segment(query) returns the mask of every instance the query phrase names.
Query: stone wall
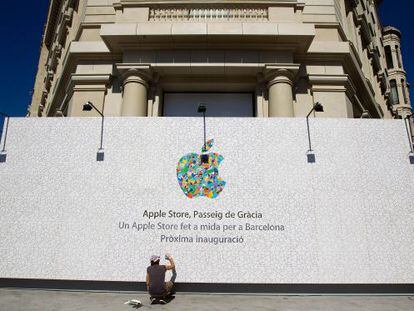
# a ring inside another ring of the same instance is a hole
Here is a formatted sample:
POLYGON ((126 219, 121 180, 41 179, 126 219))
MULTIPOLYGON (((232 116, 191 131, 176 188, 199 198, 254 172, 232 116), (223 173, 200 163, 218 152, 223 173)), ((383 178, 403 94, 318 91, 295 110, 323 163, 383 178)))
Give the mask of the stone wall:
MULTIPOLYGON (((357 1, 340 0, 272 1, 220 1, 213 3, 202 1, 83 0, 79 1, 52 1, 51 9, 56 10, 56 22, 49 18, 45 34, 55 31, 54 41, 50 43, 46 71, 39 70, 31 111, 38 111, 41 116, 89 116, 96 112, 83 112, 81 108, 86 99, 93 101, 109 116, 133 115, 138 116, 158 116, 162 114, 162 94, 167 91, 224 91, 231 92, 242 91, 255 92, 256 117, 305 116, 316 102, 321 101, 328 107, 319 117, 358 118, 365 115, 374 118, 393 118, 411 115, 410 105, 402 100, 400 106, 392 105, 390 101, 392 73, 387 69, 384 44, 390 36, 384 37, 375 2, 363 0, 357 1)), ((405 72, 400 71, 397 85, 400 99, 408 98, 408 89, 404 83, 405 72)))

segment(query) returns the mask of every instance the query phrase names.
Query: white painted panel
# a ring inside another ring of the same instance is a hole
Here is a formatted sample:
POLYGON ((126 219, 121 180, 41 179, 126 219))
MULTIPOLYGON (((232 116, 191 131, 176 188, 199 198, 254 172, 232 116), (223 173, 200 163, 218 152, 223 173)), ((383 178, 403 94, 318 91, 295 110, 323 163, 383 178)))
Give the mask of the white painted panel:
POLYGON ((305 119, 261 118, 207 118, 207 138, 215 138, 212 150, 224 157, 218 173, 228 183, 216 199, 201 197, 190 199, 185 196, 177 183, 176 164, 182 156, 192 152, 199 153, 203 141, 202 118, 107 118, 105 124, 105 162, 95 162, 95 155, 99 144, 100 118, 35 118, 10 120, 7 163, 0 163, 0 278, 26 278, 92 280, 143 281, 150 255, 171 252, 176 258, 179 282, 276 283, 414 283, 414 201, 414 168, 408 161, 408 143, 403 121, 336 119, 311 119, 310 123, 316 163, 310 165, 306 160, 307 140, 305 119), (144 211, 189 212, 191 219, 167 218, 149 220, 143 216, 144 211), (178 230, 154 230, 138 231, 132 227, 133 222, 178 225, 178 230), (207 243, 195 242, 196 237, 232 237, 235 243, 207 243), (284 225, 284 231, 248 231, 246 225, 284 225), (224 216, 238 211, 262 213, 261 219, 229 218, 224 216), (222 214, 222 219, 200 219, 194 216, 195 211, 222 214), (194 226, 215 224, 222 229, 215 231, 194 230, 194 226), (235 231, 223 232, 223 225, 236 225, 235 231), (130 229, 119 229, 119 222, 129 223, 130 229), (191 226, 191 230, 182 230, 182 224, 191 226), (192 238, 194 242, 183 242, 192 238))

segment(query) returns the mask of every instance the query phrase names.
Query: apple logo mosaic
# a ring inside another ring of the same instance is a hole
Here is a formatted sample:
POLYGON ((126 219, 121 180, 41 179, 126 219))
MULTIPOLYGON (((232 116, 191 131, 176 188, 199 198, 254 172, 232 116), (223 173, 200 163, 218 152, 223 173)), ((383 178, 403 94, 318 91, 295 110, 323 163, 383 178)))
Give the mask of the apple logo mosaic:
POLYGON ((183 156, 179 161, 176 168, 178 182, 185 195, 189 198, 193 198, 205 196, 212 199, 217 197, 225 187, 226 183, 223 179, 219 177, 219 173, 218 168, 220 164, 225 158, 217 153, 207 153, 212 147, 214 143, 214 139, 210 139, 206 143, 202 148, 202 154, 190 153, 183 156))

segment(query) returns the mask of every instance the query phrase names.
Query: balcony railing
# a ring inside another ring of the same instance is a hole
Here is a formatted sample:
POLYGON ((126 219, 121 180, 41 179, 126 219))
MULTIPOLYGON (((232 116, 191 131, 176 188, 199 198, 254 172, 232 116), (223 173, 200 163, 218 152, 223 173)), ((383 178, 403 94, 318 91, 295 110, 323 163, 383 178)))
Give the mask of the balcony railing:
POLYGON ((268 8, 186 8, 180 7, 182 8, 154 8, 150 9, 150 14, 149 21, 180 21, 211 20, 226 20, 230 21, 247 20, 261 21, 268 20, 268 8))

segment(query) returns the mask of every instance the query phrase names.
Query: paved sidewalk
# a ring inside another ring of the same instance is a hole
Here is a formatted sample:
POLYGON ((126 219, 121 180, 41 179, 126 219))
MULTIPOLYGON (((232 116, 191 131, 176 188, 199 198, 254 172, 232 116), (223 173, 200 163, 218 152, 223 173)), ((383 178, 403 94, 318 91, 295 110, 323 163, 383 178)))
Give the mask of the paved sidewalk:
POLYGON ((156 310, 178 310, 182 311, 191 310, 203 311, 222 310, 262 310, 311 311, 322 310, 345 311, 414 311, 414 296, 294 296, 242 295, 198 294, 177 294, 175 299, 170 304, 162 306, 160 305, 150 306, 148 297, 145 293, 91 292, 18 289, 0 289, 0 311, 78 311, 82 310, 95 311, 129 311, 136 310, 131 307, 123 304, 128 299, 140 299, 144 305, 140 310, 144 311, 149 309, 156 310))

